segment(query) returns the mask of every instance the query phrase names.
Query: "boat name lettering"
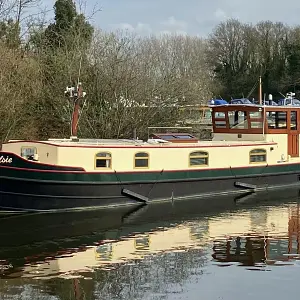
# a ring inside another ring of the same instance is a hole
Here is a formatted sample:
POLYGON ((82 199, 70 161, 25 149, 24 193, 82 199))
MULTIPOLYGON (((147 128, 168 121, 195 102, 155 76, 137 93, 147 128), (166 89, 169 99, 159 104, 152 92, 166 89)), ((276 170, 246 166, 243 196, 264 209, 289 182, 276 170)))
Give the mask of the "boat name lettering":
POLYGON ((12 158, 7 156, 8 157, 0 156, 0 164, 11 164, 13 160, 12 158))

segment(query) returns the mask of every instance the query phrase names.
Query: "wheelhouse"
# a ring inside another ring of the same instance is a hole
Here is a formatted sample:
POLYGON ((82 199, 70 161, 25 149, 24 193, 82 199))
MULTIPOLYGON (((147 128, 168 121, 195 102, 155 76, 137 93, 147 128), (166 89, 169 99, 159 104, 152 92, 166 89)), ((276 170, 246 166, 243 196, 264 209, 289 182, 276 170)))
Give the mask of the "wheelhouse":
POLYGON ((271 106, 249 105, 226 105, 222 106, 214 106, 212 109, 212 115, 213 131, 215 139, 232 140, 252 140, 253 138, 268 141, 283 141, 282 136, 286 137, 288 146, 288 154, 292 157, 299 157, 300 111, 300 107, 294 106, 271 106))
POLYGON ((225 106, 219 106, 213 107, 212 120, 214 133, 230 133, 275 134, 287 134, 291 131, 299 131, 300 107, 266 106, 246 105, 227 105, 225 106))

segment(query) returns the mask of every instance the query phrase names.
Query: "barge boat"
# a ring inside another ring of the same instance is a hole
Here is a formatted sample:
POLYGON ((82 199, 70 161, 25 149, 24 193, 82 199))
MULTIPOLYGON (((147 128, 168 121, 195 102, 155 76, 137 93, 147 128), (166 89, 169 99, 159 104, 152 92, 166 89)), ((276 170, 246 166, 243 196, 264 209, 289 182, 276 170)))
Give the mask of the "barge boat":
POLYGON ((208 141, 202 141, 189 134, 168 133, 152 135, 147 141, 132 139, 77 139, 77 130, 79 103, 83 93, 79 84, 74 103, 71 139, 51 139, 43 141, 11 140, 3 144, 0 153, 0 206, 3 211, 49 211, 82 209, 112 206, 133 205, 155 201, 172 201, 193 198, 201 198, 208 202, 210 197, 227 194, 241 194, 300 186, 299 134, 300 130, 300 107, 230 104, 211 106, 212 112, 213 138, 208 141))

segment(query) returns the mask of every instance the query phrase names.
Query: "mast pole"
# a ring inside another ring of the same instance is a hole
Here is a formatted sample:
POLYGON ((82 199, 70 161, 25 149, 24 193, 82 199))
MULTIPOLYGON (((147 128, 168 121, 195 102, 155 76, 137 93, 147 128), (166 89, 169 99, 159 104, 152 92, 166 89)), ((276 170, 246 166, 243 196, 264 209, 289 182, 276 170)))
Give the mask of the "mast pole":
POLYGON ((259 76, 259 104, 262 105, 262 83, 261 76, 259 76))
POLYGON ((84 92, 82 87, 82 83, 78 82, 77 86, 75 87, 67 87, 65 91, 65 96, 67 96, 70 100, 73 106, 73 110, 71 120, 71 129, 70 127, 71 135, 71 139, 75 141, 76 140, 78 140, 77 135, 79 119, 80 119, 79 114, 80 107, 81 101, 86 95, 86 92, 84 92))
POLYGON ((79 115, 80 101, 82 98, 83 93, 82 90, 82 84, 80 83, 78 83, 76 96, 74 98, 74 106, 72 115, 71 130, 71 137, 77 138, 78 125, 79 115))

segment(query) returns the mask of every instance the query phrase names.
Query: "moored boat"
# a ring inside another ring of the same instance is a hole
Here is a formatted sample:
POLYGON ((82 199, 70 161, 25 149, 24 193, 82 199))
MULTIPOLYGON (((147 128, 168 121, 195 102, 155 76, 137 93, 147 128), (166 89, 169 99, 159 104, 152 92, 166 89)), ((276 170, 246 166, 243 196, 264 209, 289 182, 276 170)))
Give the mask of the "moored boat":
POLYGON ((300 131, 300 108, 289 106, 272 106, 235 104, 211 106, 212 112, 213 138, 209 141, 200 141, 190 134, 174 133, 154 134, 146 141, 134 139, 77 139, 77 130, 79 106, 83 94, 80 84, 77 90, 70 92, 74 100, 74 109, 72 123, 72 136, 68 139, 51 139, 44 141, 11 140, 3 144, 0 154, 0 208, 5 211, 50 211, 126 205, 156 201, 172 201, 198 197, 202 198, 226 194, 237 194, 252 193, 270 189, 280 189, 300 185, 299 135, 300 131))

